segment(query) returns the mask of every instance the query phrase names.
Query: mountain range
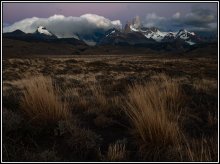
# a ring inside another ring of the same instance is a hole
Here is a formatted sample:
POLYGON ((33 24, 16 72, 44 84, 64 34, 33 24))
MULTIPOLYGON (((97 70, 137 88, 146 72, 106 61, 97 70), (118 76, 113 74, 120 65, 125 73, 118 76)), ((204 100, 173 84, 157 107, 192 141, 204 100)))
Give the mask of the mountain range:
POLYGON ((3 33, 3 38, 13 39, 25 41, 35 41, 59 43, 65 43, 75 45, 92 45, 101 46, 106 45, 133 46, 144 47, 156 50, 175 50, 190 49, 199 45, 211 41, 203 38, 193 32, 190 32, 185 29, 181 29, 175 32, 171 31, 167 32, 161 31, 156 27, 144 27, 141 23, 139 17, 135 17, 132 21, 128 21, 123 29, 119 29, 115 28, 109 29, 106 31, 102 30, 96 31, 92 34, 88 35, 73 34, 77 37, 67 38, 59 38, 45 27, 39 26, 34 33, 26 33, 20 30, 16 30, 12 32, 3 33))

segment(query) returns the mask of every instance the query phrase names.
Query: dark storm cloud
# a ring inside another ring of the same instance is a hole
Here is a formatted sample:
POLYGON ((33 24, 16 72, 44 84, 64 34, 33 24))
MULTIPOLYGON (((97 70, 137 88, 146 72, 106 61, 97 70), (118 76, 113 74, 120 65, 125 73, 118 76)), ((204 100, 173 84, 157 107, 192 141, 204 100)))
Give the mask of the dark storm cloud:
POLYGON ((190 13, 186 14, 184 18, 183 19, 179 19, 181 20, 180 23, 182 23, 186 25, 190 25, 196 27, 209 27, 209 24, 212 23, 216 22, 217 20, 217 18, 213 11, 206 9, 202 8, 194 7, 190 13))
POLYGON ((193 7, 190 12, 182 15, 181 12, 177 12, 175 13, 170 17, 164 17, 160 16, 155 13, 147 14, 147 15, 144 20, 144 25, 148 27, 153 26, 155 26, 165 30, 172 29, 186 28, 190 30, 199 31, 212 31, 217 29, 217 16, 215 12, 211 10, 199 7, 193 7))
POLYGON ((9 32, 18 29, 20 29, 26 32, 34 32, 39 25, 45 26, 50 30, 59 36, 69 37, 76 33, 81 34, 94 32, 95 29, 100 28, 105 30, 111 28, 117 24, 121 27, 124 27, 125 23, 130 20, 135 16, 139 15, 144 26, 149 27, 155 26, 163 31, 184 29, 195 31, 216 31, 217 27, 217 3, 32 3, 5 3, 3 6, 3 19, 4 25, 3 32, 9 32), (81 16, 86 14, 86 18, 81 16), (88 15, 87 13, 94 13, 88 15), (110 21, 112 20, 118 20, 116 21, 110 21))

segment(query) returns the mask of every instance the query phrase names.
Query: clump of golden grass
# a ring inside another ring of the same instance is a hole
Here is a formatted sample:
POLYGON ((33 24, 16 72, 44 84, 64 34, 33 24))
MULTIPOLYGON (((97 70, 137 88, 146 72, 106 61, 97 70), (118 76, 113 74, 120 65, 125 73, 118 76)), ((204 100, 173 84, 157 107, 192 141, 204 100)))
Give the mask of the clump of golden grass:
POLYGON ((40 122, 55 122, 59 120, 66 119, 70 114, 67 103, 62 101, 61 98, 59 88, 57 85, 53 85, 53 83, 51 77, 38 76, 36 77, 30 78, 27 82, 27 80, 23 82, 24 89, 23 96, 21 100, 21 108, 25 113, 28 116, 33 120, 40 122))
POLYGON ((126 148, 124 143, 122 141, 121 143, 119 139, 118 142, 117 140, 114 144, 110 144, 108 148, 107 156, 107 160, 110 161, 122 161, 126 159, 126 148))
POLYGON ((128 90, 128 98, 126 102, 126 106, 124 107, 125 111, 129 117, 133 125, 137 135, 146 145, 152 144, 156 146, 176 145, 178 143, 180 135, 178 123, 178 115, 177 111, 180 110, 174 108, 180 108, 179 104, 182 100, 181 99, 181 91, 180 91, 177 83, 170 78, 166 76, 161 76, 159 81, 151 81, 142 86, 137 84, 132 86, 128 90), (172 113, 174 109, 176 113, 174 116, 172 113))
POLYGON ((184 99, 183 92, 180 87, 179 84, 178 80, 173 79, 165 74, 163 73, 161 73, 154 77, 156 79, 151 79, 156 83, 156 87, 160 90, 162 90, 163 91, 157 94, 160 94, 164 100, 165 104, 167 110, 171 111, 171 112, 179 114, 179 113, 181 109, 182 103, 183 105, 184 99))

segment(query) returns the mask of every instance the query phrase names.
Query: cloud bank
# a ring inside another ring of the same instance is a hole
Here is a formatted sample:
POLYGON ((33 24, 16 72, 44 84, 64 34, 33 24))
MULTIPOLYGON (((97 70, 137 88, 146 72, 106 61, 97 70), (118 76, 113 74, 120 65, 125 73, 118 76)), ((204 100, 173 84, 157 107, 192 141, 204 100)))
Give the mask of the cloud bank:
MULTIPOLYGON (((19 29, 27 33, 34 33, 39 26, 43 26, 60 38, 64 38, 73 37, 78 38, 84 40, 88 42, 96 42, 104 33, 106 31, 111 28, 122 28, 122 24, 120 20, 111 20, 102 16, 97 15, 93 14, 84 14, 83 16, 77 17, 70 16, 66 17, 62 15, 54 15, 48 18, 39 18, 37 17, 27 18, 17 22, 11 25, 3 24, 3 32, 11 32, 15 30, 19 29)), ((196 32, 198 31, 213 32, 217 33, 217 15, 214 11, 197 6, 193 6, 191 11, 185 14, 181 13, 181 11, 178 11, 169 17, 160 16, 156 13, 150 13, 146 14, 145 18, 142 18, 142 22, 143 26, 148 27, 158 27, 162 31, 177 31, 180 29, 185 29, 196 32)))
POLYGON ((198 7, 193 7, 190 12, 184 15, 181 14, 181 12, 177 12, 172 15, 173 16, 166 18, 168 17, 159 16, 155 13, 153 13, 147 14, 143 22, 144 26, 149 27, 150 27, 154 26, 164 30, 175 29, 185 28, 189 30, 196 31, 216 31, 217 29, 217 15, 212 11, 211 10, 198 7))
POLYGON ((39 26, 43 26, 53 33, 57 36, 61 38, 76 37, 76 35, 88 35, 98 30, 105 31, 111 28, 122 28, 122 24, 121 24, 120 20, 116 20, 112 21, 104 17, 98 15, 92 14, 85 14, 79 17, 71 17, 73 16, 66 17, 62 15, 55 15, 48 18, 40 18, 36 17, 24 19, 20 21, 16 22, 10 26, 5 27, 3 28, 3 32, 11 32, 16 30, 19 29, 26 33, 32 33, 36 31, 36 30, 39 26))

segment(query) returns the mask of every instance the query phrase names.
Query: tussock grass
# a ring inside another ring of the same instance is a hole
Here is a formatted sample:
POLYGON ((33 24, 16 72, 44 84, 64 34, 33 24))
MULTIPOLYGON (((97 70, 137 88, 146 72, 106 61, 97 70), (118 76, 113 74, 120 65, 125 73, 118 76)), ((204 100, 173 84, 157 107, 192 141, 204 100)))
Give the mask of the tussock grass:
POLYGON ((28 80, 24 81, 23 85, 24 87, 23 97, 21 100, 21 108, 30 119, 35 121, 42 122, 55 122, 66 118, 71 115, 70 114, 67 103, 62 101, 61 99, 59 86, 53 85, 52 79, 50 77, 38 76, 36 77, 31 78, 28 80))
POLYGON ((163 92, 156 93, 158 94, 162 97, 165 103, 165 108, 173 113, 177 114, 178 115, 181 111, 180 112, 182 104, 183 106, 184 100, 184 94, 180 86, 179 85, 179 81, 174 79, 173 79, 165 74, 163 73, 161 73, 157 75, 152 81, 154 81, 156 88, 163 92))
POLYGON ((133 125, 136 132, 137 137, 141 139, 141 140, 145 145, 154 144, 157 148, 157 146, 161 147, 169 145, 175 145, 178 143, 180 135, 179 131, 177 109, 175 108, 180 108, 181 94, 177 83, 170 78, 164 75, 159 77, 161 82, 154 81, 150 81, 144 85, 140 85, 136 84, 128 88, 128 98, 126 102, 126 107, 124 107, 126 113, 129 117, 133 125), (175 109, 176 113, 174 116, 172 113, 175 109))

